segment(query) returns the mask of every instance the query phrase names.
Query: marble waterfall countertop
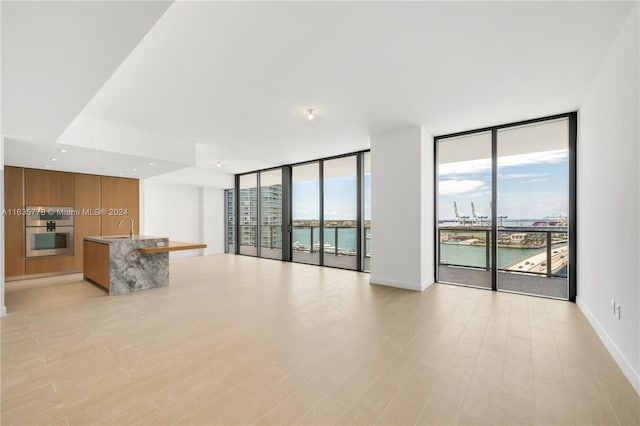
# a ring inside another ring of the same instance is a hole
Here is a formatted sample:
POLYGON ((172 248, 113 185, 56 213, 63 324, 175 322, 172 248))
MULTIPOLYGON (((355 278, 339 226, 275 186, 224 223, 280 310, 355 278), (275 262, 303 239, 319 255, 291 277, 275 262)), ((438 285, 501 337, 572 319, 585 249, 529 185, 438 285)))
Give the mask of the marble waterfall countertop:
POLYGON ((85 237, 84 240, 88 242, 108 245, 109 249, 109 294, 121 294, 169 285, 169 256, 168 252, 148 254, 139 252, 141 248, 163 247, 169 245, 169 239, 165 237, 137 236, 132 237, 125 235, 123 236, 93 236, 85 237))

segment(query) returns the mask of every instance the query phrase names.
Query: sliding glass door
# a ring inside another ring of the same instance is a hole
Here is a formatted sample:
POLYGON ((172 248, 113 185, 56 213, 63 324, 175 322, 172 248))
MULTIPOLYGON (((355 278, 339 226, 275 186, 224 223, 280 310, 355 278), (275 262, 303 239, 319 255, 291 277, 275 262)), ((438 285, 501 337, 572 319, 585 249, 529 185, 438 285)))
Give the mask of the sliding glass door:
POLYGON ((575 218, 575 166, 571 159, 575 158, 576 126, 576 113, 518 123, 436 138, 437 232, 437 281, 555 298, 575 300, 575 283, 570 272, 575 268, 574 222, 575 218))

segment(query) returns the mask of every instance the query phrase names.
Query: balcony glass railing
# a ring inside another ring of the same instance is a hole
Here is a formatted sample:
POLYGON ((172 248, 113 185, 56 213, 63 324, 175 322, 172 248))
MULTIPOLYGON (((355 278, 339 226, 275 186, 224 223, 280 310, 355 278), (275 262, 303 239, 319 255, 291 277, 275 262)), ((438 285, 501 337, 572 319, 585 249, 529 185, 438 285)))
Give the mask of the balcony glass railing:
MULTIPOLYGON (((323 250, 325 254, 340 256, 356 256, 357 252, 357 227, 348 227, 342 226, 330 227, 324 226, 324 246, 323 250)), ((319 227, 313 226, 293 226, 292 250, 301 252, 316 253, 320 251, 319 231, 319 227)))
POLYGON ((260 226, 261 232, 261 247, 265 248, 274 249, 282 249, 282 225, 279 224, 275 225, 266 225, 264 224, 260 226))
MULTIPOLYGON (((549 229, 540 229, 540 227, 500 227, 497 234, 498 251, 497 262, 498 270, 506 272, 516 272, 553 277, 567 277, 568 254, 568 240, 566 227, 549 227, 549 229)), ((490 270, 491 266, 491 231, 490 227, 475 226, 466 228, 462 227, 441 227, 438 231, 439 244, 438 259, 438 264, 444 266, 454 266, 490 270)))

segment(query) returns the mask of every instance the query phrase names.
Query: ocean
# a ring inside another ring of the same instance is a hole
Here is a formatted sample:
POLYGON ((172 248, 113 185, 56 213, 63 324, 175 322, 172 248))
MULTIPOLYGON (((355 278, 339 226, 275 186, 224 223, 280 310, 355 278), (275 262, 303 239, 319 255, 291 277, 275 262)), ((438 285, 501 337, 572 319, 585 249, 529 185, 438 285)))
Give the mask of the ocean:
MULTIPOLYGON (((339 251, 347 253, 356 251, 357 243, 357 234, 355 228, 337 228, 338 232, 337 238, 338 242, 337 246, 339 251)), ((306 249, 310 248, 311 235, 310 228, 294 228, 292 234, 292 241, 295 246, 297 242, 306 249)), ((336 247, 336 235, 335 228, 325 228, 324 233, 324 243, 330 245, 332 247, 336 247)), ((319 243, 319 228, 313 228, 313 243, 315 244, 319 243)), ((366 240, 366 249, 367 254, 370 254, 371 245, 370 240, 366 240)))

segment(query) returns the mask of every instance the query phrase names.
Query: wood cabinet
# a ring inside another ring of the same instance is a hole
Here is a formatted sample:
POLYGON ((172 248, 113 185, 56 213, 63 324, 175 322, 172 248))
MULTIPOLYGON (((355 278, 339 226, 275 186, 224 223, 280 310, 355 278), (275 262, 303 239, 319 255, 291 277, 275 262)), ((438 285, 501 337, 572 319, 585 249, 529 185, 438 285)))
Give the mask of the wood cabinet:
POLYGON ((100 176, 84 174, 74 174, 74 207, 79 213, 75 216, 74 227, 74 270, 83 270, 83 240, 85 236, 96 236, 100 235, 100 215, 94 214, 100 207, 100 176))
POLYGON ((66 172, 59 172, 51 171, 51 202, 53 206, 74 207, 74 174, 66 172))
POLYGON ((73 207, 74 203, 74 178, 72 173, 33 169, 25 169, 25 193, 27 206, 45 206, 68 207, 73 207))
POLYGON ((24 169, 15 167, 6 166, 4 169, 4 205, 6 212, 4 216, 5 242, 5 277, 15 277, 25 275, 25 247, 24 216, 15 214, 25 208, 24 195, 24 169))
POLYGON ((68 255, 60 255, 56 256, 49 256, 26 258, 25 261, 25 275, 46 274, 68 272, 74 271, 74 256, 68 255))
POLYGON ((117 227, 118 221, 126 216, 133 219, 134 230, 134 234, 139 234, 139 181, 135 179, 101 176, 101 207, 104 213, 101 217, 101 235, 107 236, 112 235, 127 235, 130 231, 130 224, 128 220, 124 220, 120 228, 117 227))
POLYGON ((46 170, 30 169, 25 169, 25 205, 30 206, 51 206, 51 176, 50 171, 46 170))
POLYGON ((74 221, 74 256, 53 256, 25 258, 25 239, 24 216, 16 214, 5 214, 5 277, 9 278, 29 275, 79 271, 83 269, 85 256, 83 240, 85 236, 114 235, 125 235, 129 233, 130 225, 128 220, 124 220, 121 227, 117 227, 118 220, 127 216, 134 220, 134 233, 139 235, 139 180, 133 179, 14 167, 7 166, 4 170, 4 183, 5 209, 20 212, 27 206, 40 206, 73 207, 77 212, 74 221))
POLYGON ((89 280, 109 290, 109 245, 84 240, 83 243, 84 247, 83 270, 84 278, 89 280))

